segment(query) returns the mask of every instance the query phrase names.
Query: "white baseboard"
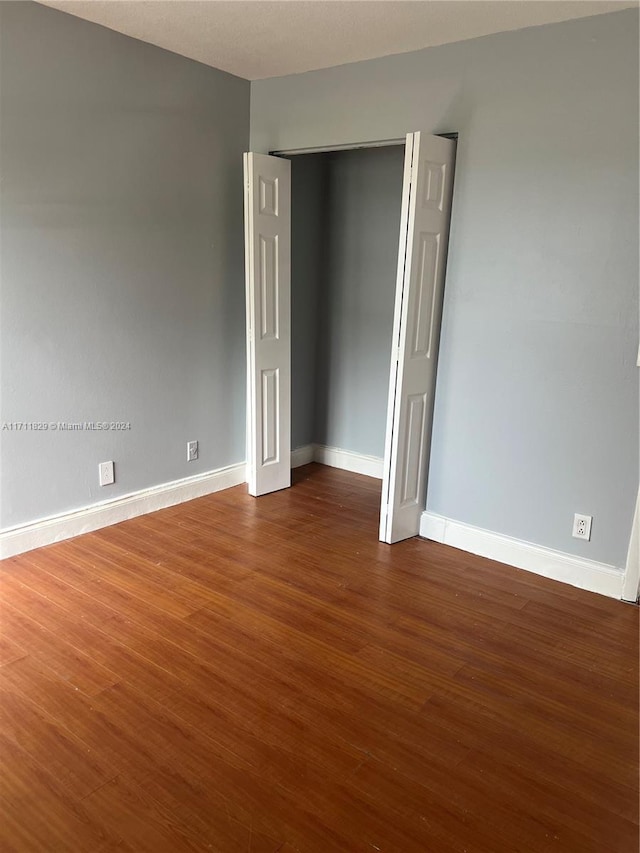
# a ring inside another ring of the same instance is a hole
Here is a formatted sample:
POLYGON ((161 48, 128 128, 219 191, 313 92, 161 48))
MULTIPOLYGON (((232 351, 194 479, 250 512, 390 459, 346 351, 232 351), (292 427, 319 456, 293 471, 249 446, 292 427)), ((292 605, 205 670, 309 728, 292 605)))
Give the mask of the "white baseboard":
POLYGON ((136 492, 66 513, 11 528, 0 533, 0 559, 5 558, 89 532, 151 512, 241 484, 246 481, 246 466, 244 462, 136 492))
POLYGON ((313 444, 309 444, 295 449, 291 451, 291 468, 296 468, 310 463, 314 461, 314 453, 315 447, 313 444))
MULTIPOLYGON (((4 530, 0 534, 0 559, 4 559, 18 554, 77 536, 151 512, 174 505, 246 482, 246 463, 235 465, 128 494, 114 499, 4 530)), ((297 467, 314 461, 362 474, 381 478, 382 460, 342 450, 316 445, 307 445, 291 452, 291 467, 297 467)))
POLYGON ((585 559, 479 528, 426 511, 421 515, 420 536, 472 553, 584 589, 620 599, 622 595, 624 573, 612 566, 585 559))
POLYGON ((356 474, 363 474, 367 477, 374 477, 378 480, 382 480, 382 459, 378 456, 368 456, 363 453, 355 453, 351 450, 342 450, 338 447, 329 447, 325 444, 306 444, 291 451, 291 468, 298 468, 302 465, 307 465, 311 462, 318 462, 322 465, 327 465, 331 468, 340 468, 344 471, 350 471, 356 474))
POLYGON ((316 462, 329 466, 372 477, 382 479, 383 460, 379 457, 370 456, 332 447, 315 444, 314 458, 316 462))
POLYGON ((291 467, 295 468, 313 462, 376 478, 382 480, 383 458, 361 454, 333 447, 317 444, 309 444, 291 451, 291 467))
MULTIPOLYGON (((241 463, 140 491, 77 510, 8 529, 0 533, 0 559, 6 558, 209 494, 246 482, 246 464, 241 463)), ((429 512, 421 515, 420 536, 585 589, 616 598, 622 598, 625 573, 612 566, 584 559, 469 525, 429 512)), ((382 459, 322 445, 306 445, 291 452, 291 466, 298 467, 313 461, 372 477, 382 479, 382 459)))
POLYGON ((623 600, 631 602, 636 602, 640 595, 640 491, 636 503, 634 516, 632 524, 632 530, 628 550, 622 595, 623 600))

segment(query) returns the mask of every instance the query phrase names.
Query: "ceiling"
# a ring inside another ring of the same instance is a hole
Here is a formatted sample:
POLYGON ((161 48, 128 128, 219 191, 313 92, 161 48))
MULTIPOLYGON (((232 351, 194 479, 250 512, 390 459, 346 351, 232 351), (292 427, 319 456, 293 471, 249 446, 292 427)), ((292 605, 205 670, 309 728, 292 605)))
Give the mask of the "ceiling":
POLYGON ((638 0, 626 2, 578 0, 50 0, 40 0, 45 4, 136 38, 250 80, 291 74, 463 40, 485 35, 609 12, 638 5, 638 0))

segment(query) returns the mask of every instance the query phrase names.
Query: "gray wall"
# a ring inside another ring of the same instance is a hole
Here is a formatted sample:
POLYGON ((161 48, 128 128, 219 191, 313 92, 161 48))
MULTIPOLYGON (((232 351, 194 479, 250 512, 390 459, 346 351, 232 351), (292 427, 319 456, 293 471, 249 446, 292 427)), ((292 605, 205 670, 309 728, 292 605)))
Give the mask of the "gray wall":
POLYGON ((2 421, 130 421, 130 432, 1 432, 3 528, 244 460, 245 365, 242 196, 242 151, 248 147, 250 83, 57 11, 27 2, 0 3, 1 155, 2 421), (116 460, 117 484, 98 487, 98 462, 116 460), (200 440, 200 461, 186 463, 186 441, 200 440))
POLYGON ((319 324, 318 315, 326 254, 326 168, 327 158, 323 155, 305 155, 291 157, 291 202, 292 212, 291 235, 291 312, 292 316, 291 341, 292 352, 291 373, 291 447, 295 449, 315 442, 315 419, 317 380, 317 351, 319 324))
POLYGON ((251 129, 253 150, 286 149, 399 137, 409 130, 459 131, 451 240, 446 288, 427 508, 463 522, 620 567, 624 564, 638 482, 638 94, 638 12, 631 10, 540 28, 529 29, 306 74, 256 82, 252 86, 251 129), (574 511, 594 515, 591 543, 570 536, 574 511))
POLYGON ((402 189, 404 146, 343 152, 328 156, 326 185, 327 193, 327 225, 325 249, 325 280, 318 312, 317 382, 315 420, 315 442, 363 454, 383 457, 384 446, 402 189))
POLYGON ((384 445, 404 157, 404 146, 292 157, 292 448, 314 442, 368 455, 383 456, 384 445))

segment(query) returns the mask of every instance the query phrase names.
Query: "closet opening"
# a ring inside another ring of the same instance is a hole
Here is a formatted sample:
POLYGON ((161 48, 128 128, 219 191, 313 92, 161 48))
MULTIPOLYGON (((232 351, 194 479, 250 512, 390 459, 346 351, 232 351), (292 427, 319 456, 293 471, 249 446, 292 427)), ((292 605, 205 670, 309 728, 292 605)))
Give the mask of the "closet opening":
POLYGON ((382 479, 400 227, 405 146, 403 141, 382 146, 285 155, 291 164, 291 440, 292 462, 314 460, 382 479))

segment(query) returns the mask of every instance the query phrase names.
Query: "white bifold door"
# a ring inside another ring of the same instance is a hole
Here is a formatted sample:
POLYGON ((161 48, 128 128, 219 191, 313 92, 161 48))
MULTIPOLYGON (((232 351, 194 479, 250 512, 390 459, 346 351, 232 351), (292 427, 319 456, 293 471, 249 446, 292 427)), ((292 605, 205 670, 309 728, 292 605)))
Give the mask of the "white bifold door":
POLYGON ((289 487, 291 483, 290 454, 291 389, 290 352, 291 330, 290 279, 290 239, 291 213, 290 162, 285 159, 253 153, 244 154, 245 198, 245 245, 247 344, 247 474, 249 494, 257 496, 289 487))
MULTIPOLYGON (((407 134, 406 143, 392 345, 379 540, 390 543, 416 535, 425 503, 440 320, 449 227, 455 143, 448 139, 419 132, 407 134)), ((247 335, 247 475, 250 495, 260 495, 290 486, 290 419, 291 413, 290 326, 290 163, 287 159, 251 153, 244 156, 247 335)))
POLYGON ((416 132, 407 135, 404 174, 399 252, 395 302, 379 536, 382 542, 392 543, 414 536, 419 532, 420 517, 425 506, 437 359, 450 215, 455 147, 453 140, 416 132))

